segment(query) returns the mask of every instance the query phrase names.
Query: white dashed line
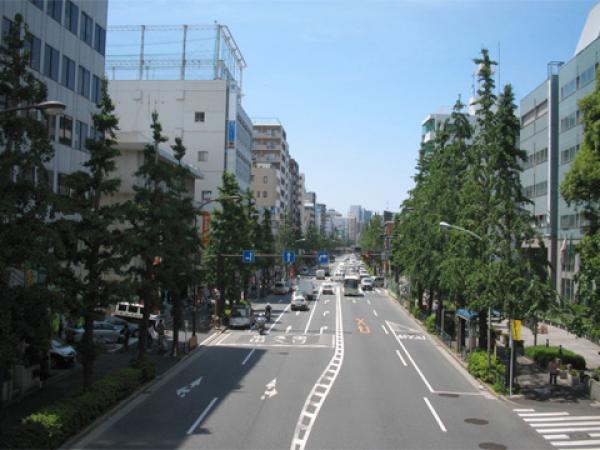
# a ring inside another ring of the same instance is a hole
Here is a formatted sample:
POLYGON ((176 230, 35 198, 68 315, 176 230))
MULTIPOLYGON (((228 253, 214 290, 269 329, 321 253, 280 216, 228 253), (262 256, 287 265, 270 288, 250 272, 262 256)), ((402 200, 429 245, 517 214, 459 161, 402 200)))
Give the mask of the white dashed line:
POLYGON ((241 365, 245 365, 255 351, 257 349, 252 349, 242 362, 241 365))
POLYGON ((388 335, 389 333, 385 326, 385 325, 382 324, 381 326, 385 334, 388 335))
POLYGON ((194 423, 187 432, 188 435, 193 434, 191 433, 195 430, 205 417, 216 402, 219 398, 215 397, 204 410, 194 423))
POLYGON ((401 354, 402 353, 398 350, 396 350, 396 353, 399 358, 405 367, 406 365, 407 367, 407 364, 405 360, 401 354))
POLYGON ((377 317, 378 317, 378 314, 376 310, 373 310, 373 314, 377 317))

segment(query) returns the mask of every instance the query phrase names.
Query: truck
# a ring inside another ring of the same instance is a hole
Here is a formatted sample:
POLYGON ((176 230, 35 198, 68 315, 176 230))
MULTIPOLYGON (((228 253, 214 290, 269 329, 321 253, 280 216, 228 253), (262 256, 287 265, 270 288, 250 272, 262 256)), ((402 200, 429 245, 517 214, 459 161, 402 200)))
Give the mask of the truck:
POLYGON ((313 280, 308 278, 300 278, 296 288, 296 292, 304 295, 307 300, 314 300, 315 296, 314 292, 316 291, 315 284, 313 280))

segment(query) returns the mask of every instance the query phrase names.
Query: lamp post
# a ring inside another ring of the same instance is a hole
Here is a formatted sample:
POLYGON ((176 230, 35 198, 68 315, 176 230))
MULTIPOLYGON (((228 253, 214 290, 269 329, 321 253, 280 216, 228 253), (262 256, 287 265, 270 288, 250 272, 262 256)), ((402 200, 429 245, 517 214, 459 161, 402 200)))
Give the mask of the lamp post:
MULTIPOLYGON (((438 224, 443 229, 460 231, 482 242, 483 241, 482 237, 475 233, 465 228, 458 226, 450 224, 444 221, 443 221, 438 224)), ((488 371, 491 365, 491 307, 488 307, 487 322, 487 351, 488 371)))
POLYGON ((49 101, 45 101, 35 104, 17 107, 13 107, 2 110, 0 110, 0 114, 4 114, 13 112, 29 110, 36 109, 45 113, 50 116, 54 116, 58 115, 64 111, 67 105, 59 101, 51 100, 49 101))

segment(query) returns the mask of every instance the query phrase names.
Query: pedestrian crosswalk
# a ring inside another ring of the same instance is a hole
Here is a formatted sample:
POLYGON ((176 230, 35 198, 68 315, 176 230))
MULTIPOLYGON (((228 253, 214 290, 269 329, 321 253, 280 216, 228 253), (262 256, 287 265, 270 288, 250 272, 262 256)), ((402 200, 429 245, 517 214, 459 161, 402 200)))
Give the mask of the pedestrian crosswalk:
POLYGON ((600 450, 600 415, 572 415, 568 412, 564 411, 550 412, 536 412, 535 409, 527 408, 517 408, 512 410, 518 414, 520 418, 551 444, 554 448, 561 449, 584 450, 600 450))

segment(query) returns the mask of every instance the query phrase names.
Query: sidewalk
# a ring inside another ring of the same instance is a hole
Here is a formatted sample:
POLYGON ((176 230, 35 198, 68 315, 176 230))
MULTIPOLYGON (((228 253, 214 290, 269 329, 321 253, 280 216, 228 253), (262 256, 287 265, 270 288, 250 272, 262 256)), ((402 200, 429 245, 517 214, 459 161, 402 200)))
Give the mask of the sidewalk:
MULTIPOLYGON (((565 348, 581 355, 586 359, 587 369, 594 369, 600 366, 600 345, 594 343, 584 338, 580 338, 560 328, 547 324, 547 334, 537 334, 537 345, 545 345, 547 340, 550 346, 557 346, 561 345, 565 348)), ((524 340, 525 347, 534 345, 534 337, 531 330, 523 326, 522 329, 522 336, 524 340)), ((502 329, 503 332, 507 332, 507 326, 505 321, 502 324, 493 326, 502 329)))
MULTIPOLYGON (((0 412, 0 431, 17 424, 23 418, 80 390, 82 385, 82 366, 77 363, 72 369, 52 370, 51 376, 40 389, 28 392, 24 397, 5 406, 0 412)), ((126 353, 120 347, 100 355, 96 362, 94 370, 94 380, 99 379, 114 371, 128 366, 137 353, 137 343, 132 343, 126 353)), ((156 373, 157 377, 172 367, 186 355, 183 351, 183 335, 181 335, 179 357, 169 357, 169 352, 158 354, 155 345, 147 354, 148 358, 156 364, 156 373)), ((197 335, 199 343, 208 337, 213 330, 197 331, 197 335)), ((167 334, 168 347, 170 351, 172 332, 167 334)), ((191 333, 188 332, 187 337, 191 337, 191 333)))

